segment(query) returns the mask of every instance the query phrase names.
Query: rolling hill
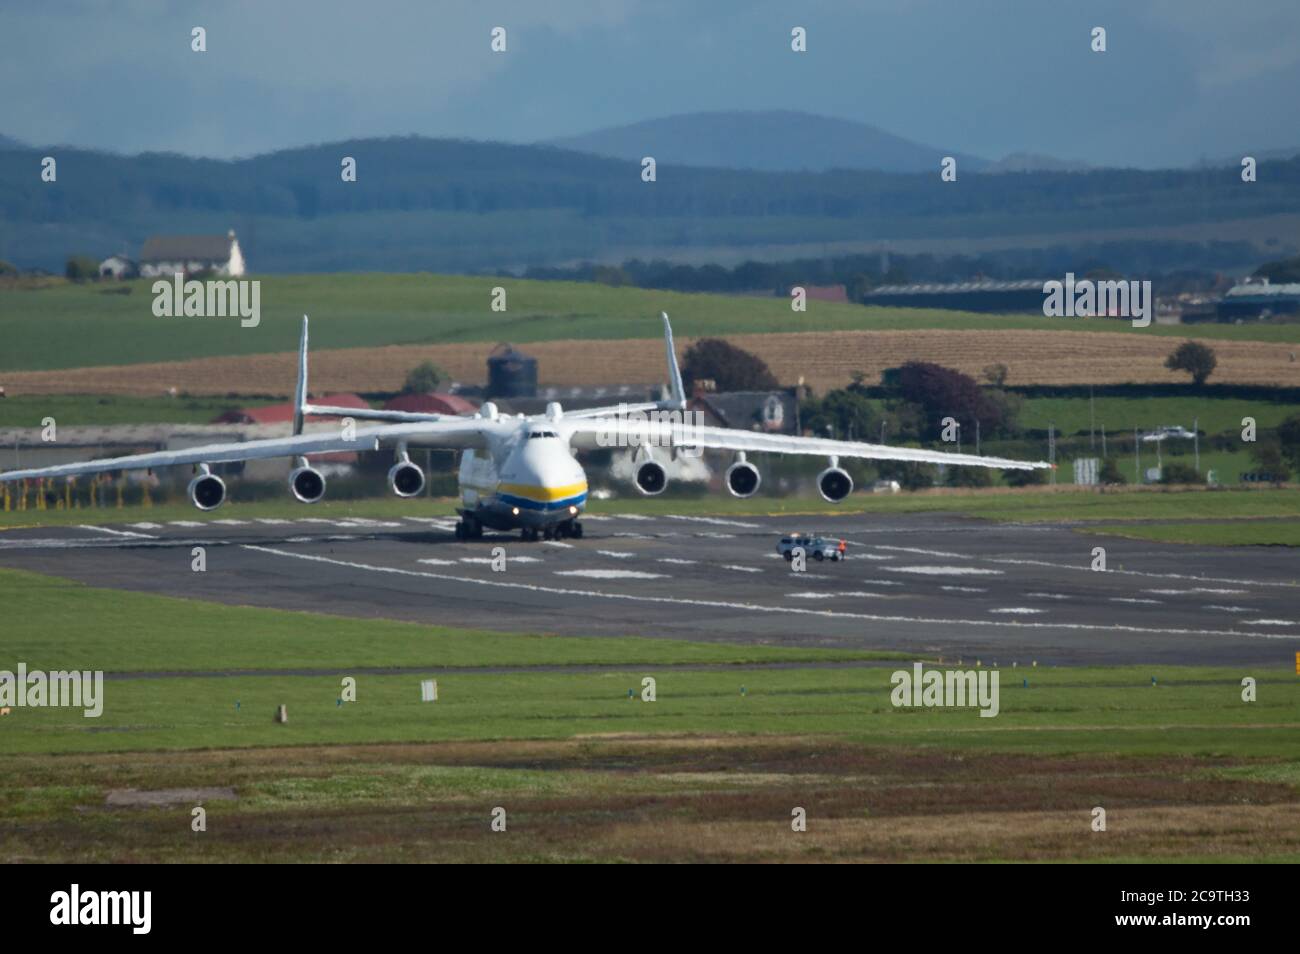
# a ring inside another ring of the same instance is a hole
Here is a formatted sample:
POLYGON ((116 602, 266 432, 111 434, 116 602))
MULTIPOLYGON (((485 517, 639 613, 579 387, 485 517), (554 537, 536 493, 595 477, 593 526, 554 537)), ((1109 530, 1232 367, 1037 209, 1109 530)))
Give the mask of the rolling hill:
POLYGON ((778 172, 823 171, 847 169, 905 173, 926 173, 937 169, 940 158, 948 154, 957 158, 960 166, 976 172, 988 165, 988 160, 947 149, 921 145, 867 124, 792 110, 703 112, 659 118, 551 140, 550 145, 601 156, 639 162, 647 154, 662 163, 778 172))

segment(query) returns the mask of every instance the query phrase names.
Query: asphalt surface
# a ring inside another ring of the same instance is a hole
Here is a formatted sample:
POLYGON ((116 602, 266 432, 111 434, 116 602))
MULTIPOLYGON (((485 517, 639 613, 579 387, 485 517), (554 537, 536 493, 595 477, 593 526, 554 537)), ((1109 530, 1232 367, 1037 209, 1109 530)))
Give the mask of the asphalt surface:
POLYGON ((246 520, 224 519, 19 530, 0 532, 0 565, 53 574, 95 585, 229 603, 517 632, 640 636, 897 650, 998 663, 1291 664, 1300 648, 1300 554, 1287 548, 1219 548, 1161 544, 1090 535, 1068 527, 996 524, 945 515, 703 518, 616 515, 584 518, 584 540, 526 543, 503 535, 456 543, 447 518, 246 520), (849 540, 848 560, 795 571, 774 552, 780 535, 796 530, 823 532, 849 540), (194 546, 206 547, 207 572, 191 570, 194 546), (1096 546, 1106 548, 1107 571, 1091 569, 1096 546), (505 571, 491 567, 496 547, 504 548, 505 571))

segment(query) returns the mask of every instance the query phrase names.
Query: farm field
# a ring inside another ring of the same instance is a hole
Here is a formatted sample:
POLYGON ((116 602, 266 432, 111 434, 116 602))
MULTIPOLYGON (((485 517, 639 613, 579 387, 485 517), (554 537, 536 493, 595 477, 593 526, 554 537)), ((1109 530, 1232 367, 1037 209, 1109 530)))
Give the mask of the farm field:
MULTIPOLYGON (((1161 337, 1136 338, 1114 333, 1082 334, 1058 330, 919 330, 911 331, 863 331, 784 333, 727 333, 728 341, 764 359, 780 382, 804 380, 819 392, 849 384, 858 373, 874 383, 885 369, 913 360, 931 361, 977 377, 991 364, 1007 364, 1009 385, 1051 385, 1147 383, 1184 383, 1186 377, 1163 368, 1173 344, 1161 337)), ((173 387, 188 394, 207 395, 284 393, 292 389, 297 364, 293 351, 130 365, 102 365, 55 371, 5 371, 6 387, 14 394, 91 393, 154 396, 173 387)), ((484 383, 489 344, 478 342, 313 350, 312 387, 328 391, 390 392, 399 390, 409 369, 430 359, 458 383, 484 383)), ((540 385, 596 387, 657 383, 663 372, 661 326, 649 318, 641 322, 636 338, 610 341, 558 340, 528 344, 526 352, 537 359, 540 385)), ((1214 343, 1219 363, 1215 382, 1288 387, 1300 386, 1300 364, 1290 362, 1286 344, 1254 341, 1223 341, 1214 343)), ((313 327, 313 347, 328 341, 331 332, 313 327)), ((676 339, 679 352, 688 348, 694 339, 680 334, 676 339)))
MULTIPOLYGON (((455 344, 532 343, 656 338, 658 311, 669 311, 679 338, 862 331, 913 332, 1001 331, 1037 341, 1026 332, 1079 332, 1123 339, 1125 348, 1169 352, 1172 338, 1189 337, 1189 329, 1156 325, 1138 330, 1121 321, 1047 319, 1039 316, 978 315, 950 311, 867 308, 851 304, 812 302, 807 313, 793 313, 785 299, 672 293, 580 283, 538 282, 502 278, 429 275, 338 274, 261 277, 261 325, 246 329, 233 319, 164 319, 153 316, 150 282, 142 280, 117 284, 59 285, 38 290, 0 289, 0 333, 6 342, 0 372, 29 371, 172 362, 192 359, 292 352, 303 312, 314 317, 314 347, 323 350, 417 346, 421 355, 454 364, 458 350, 436 351, 455 344), (507 288, 507 312, 490 310, 492 287, 507 288)), ((1300 324, 1196 325, 1193 336, 1223 344, 1292 344, 1300 340, 1300 324)), ((1083 365, 1071 380, 1102 382, 1089 374, 1111 369, 1114 349, 1070 338, 1083 365)), ((1245 362, 1247 353, 1266 366, 1277 349, 1232 351, 1224 356, 1245 362)), ((1243 367, 1223 379, 1261 380, 1267 369, 1243 367)), ((1032 355, 1019 346, 999 353, 1028 356, 1022 363, 1032 366, 1032 355)), ((869 338, 887 349, 900 335, 869 338)), ((481 375, 483 347, 476 347, 474 371, 481 375)), ((1030 372, 1011 366, 1011 384, 1030 372)), ((850 356, 860 362, 871 354, 863 348, 850 356)), ((805 363, 814 350, 791 356, 805 363)), ((941 334, 926 347, 943 348, 941 334)), ((952 354, 960 357, 965 348, 948 345, 952 354)), ((360 354, 363 365, 376 357, 360 354)), ((982 350, 977 360, 990 363, 982 350)))

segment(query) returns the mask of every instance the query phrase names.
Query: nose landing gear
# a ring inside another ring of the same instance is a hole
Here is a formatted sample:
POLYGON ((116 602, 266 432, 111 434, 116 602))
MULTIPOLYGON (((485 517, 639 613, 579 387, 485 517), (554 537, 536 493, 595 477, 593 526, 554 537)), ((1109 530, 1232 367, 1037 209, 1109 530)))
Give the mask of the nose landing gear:
POLYGON ((559 540, 565 538, 581 539, 583 535, 583 526, 575 519, 570 519, 555 525, 546 527, 541 530, 534 528, 522 528, 520 540, 524 542, 536 542, 539 538, 547 540, 559 540))

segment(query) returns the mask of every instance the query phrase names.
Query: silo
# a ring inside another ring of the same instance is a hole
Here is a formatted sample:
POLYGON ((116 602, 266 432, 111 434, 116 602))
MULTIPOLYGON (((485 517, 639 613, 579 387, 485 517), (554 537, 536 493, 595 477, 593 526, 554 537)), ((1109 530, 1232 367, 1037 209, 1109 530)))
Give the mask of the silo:
POLYGON ((498 344, 487 358, 488 373, 487 398, 512 398, 535 397, 537 392, 537 360, 507 344, 498 344))

